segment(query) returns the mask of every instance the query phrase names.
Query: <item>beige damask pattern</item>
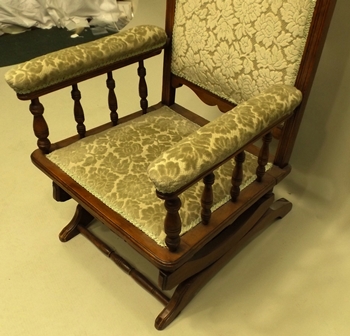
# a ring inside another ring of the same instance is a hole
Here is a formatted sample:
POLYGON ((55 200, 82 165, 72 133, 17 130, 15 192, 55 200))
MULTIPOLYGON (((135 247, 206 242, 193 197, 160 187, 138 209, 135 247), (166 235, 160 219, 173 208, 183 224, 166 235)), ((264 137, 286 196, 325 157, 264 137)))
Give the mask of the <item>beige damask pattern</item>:
POLYGON ((87 43, 57 51, 31 60, 17 65, 6 73, 5 78, 10 87, 20 94, 27 94, 81 75, 113 63, 119 61, 156 49, 165 45, 167 38, 165 31, 158 27, 150 25, 139 26, 87 43))
POLYGON ((196 177, 223 161, 233 154, 254 138, 258 134, 269 127, 282 117, 289 114, 300 104, 302 97, 301 92, 294 87, 282 85, 276 85, 255 97, 239 105, 230 111, 204 126, 162 154, 149 166, 148 171, 149 176, 158 190, 164 193, 171 193, 176 191, 191 181, 196 177))
POLYGON ((294 85, 316 0, 177 0, 176 15, 173 37, 173 55, 172 70, 175 74, 211 91, 219 96, 237 104, 250 98, 274 84, 283 84, 294 85))
MULTIPOLYGON (((165 209, 163 203, 156 195, 154 185, 147 175, 147 166, 159 156, 184 138, 198 129, 198 125, 192 123, 167 107, 158 110, 147 114, 135 120, 121 125, 96 135, 84 138, 71 145, 51 153, 47 157, 80 184, 114 210, 119 213, 152 238, 161 246, 165 246, 164 241, 165 235, 163 228, 165 209)), ((182 205, 180 213, 183 225, 182 234, 188 231, 200 221, 200 200, 203 184, 197 183, 181 195, 182 205)), ((214 210, 229 199, 230 181, 234 164, 231 160, 215 172, 216 178, 214 186, 214 210)), ((243 188, 254 180, 257 158, 251 155, 247 155, 245 168, 243 188)))

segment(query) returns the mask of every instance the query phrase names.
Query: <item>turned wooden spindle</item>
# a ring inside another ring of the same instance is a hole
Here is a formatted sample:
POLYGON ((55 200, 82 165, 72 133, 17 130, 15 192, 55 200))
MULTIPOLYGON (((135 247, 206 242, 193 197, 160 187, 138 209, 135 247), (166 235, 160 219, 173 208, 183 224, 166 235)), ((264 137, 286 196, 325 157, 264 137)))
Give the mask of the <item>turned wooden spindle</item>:
POLYGON ((240 192, 240 188, 243 178, 243 164, 245 160, 245 156, 246 156, 244 151, 241 152, 235 156, 235 167, 233 171, 232 177, 231 181, 232 185, 230 192, 232 202, 236 202, 239 196, 240 192))
POLYGON ((73 84, 72 87, 71 96, 74 101, 74 114, 75 120, 77 124, 77 131, 80 136, 80 138, 84 138, 85 136, 86 129, 84 123, 85 120, 84 113, 82 106, 80 102, 81 98, 81 94, 78 88, 78 84, 73 84))
POLYGON ((215 176, 213 172, 212 172, 203 178, 204 187, 201 200, 201 204, 202 208, 201 213, 202 223, 206 225, 209 223, 211 217, 212 211, 211 213, 211 208, 213 204, 213 191, 212 184, 213 186, 215 180, 215 176))
POLYGON ((112 72, 108 72, 107 74, 107 78, 106 83, 109 90, 108 97, 108 103, 110 111, 110 120, 112 121, 113 125, 117 125, 119 117, 117 112, 118 108, 118 104, 116 95, 114 90, 116 86, 115 81, 113 77, 112 72))
POLYGON ((33 122, 33 128, 35 136, 38 138, 37 143, 38 148, 44 153, 46 154, 50 152, 51 143, 50 142, 48 138, 49 134, 49 131, 48 126, 43 116, 44 110, 44 106, 40 103, 39 98, 31 99, 31 103, 29 107, 30 111, 34 117, 33 122))
POLYGON ((139 80, 139 95, 141 99, 140 101, 140 105, 144 115, 145 114, 147 113, 148 106, 148 102, 146 98, 147 98, 148 94, 147 86, 145 78, 146 74, 146 69, 145 69, 143 60, 139 62, 138 72, 139 80))
POLYGON ((268 162, 269 156, 269 145, 272 140, 272 133, 270 132, 263 136, 262 140, 263 144, 260 150, 260 151, 258 159, 258 166, 256 170, 257 180, 259 182, 261 182, 265 173, 266 169, 265 168, 268 162))
POLYGON ((166 199, 164 204, 167 212, 164 223, 164 229, 166 236, 165 242, 167 246, 171 252, 175 252, 180 244, 180 234, 182 225, 180 216, 179 215, 179 210, 181 207, 181 201, 179 197, 175 195, 166 199))

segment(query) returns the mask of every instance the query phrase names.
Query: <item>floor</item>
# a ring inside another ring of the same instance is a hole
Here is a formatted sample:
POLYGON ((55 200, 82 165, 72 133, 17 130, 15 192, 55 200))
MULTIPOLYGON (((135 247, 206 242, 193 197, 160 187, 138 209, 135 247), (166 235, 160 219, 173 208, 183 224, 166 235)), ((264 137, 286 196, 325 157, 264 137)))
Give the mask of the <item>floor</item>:
MULTIPOLYGON (((348 41, 350 26, 347 16, 350 6, 348 0, 339 0, 318 73, 292 160, 293 172, 276 190, 276 194, 292 201, 295 206, 289 215, 269 228, 238 255, 204 288, 181 314, 162 334, 167 335, 237 335, 241 336, 328 335, 341 336, 350 335, 350 173, 349 136, 350 120, 350 45, 338 41, 348 41)), ((74 335, 157 335, 152 323, 162 306, 134 283, 80 235, 64 245, 57 237, 60 230, 70 219, 74 210, 74 202, 58 204, 52 199, 50 181, 31 164, 29 156, 35 145, 27 103, 18 101, 4 81, 0 80, 1 130, 0 134, 1 152, 0 181, 1 185, 0 208, 0 334, 9 336, 74 335)), ((70 118, 63 119, 64 111, 72 109, 68 90, 43 98, 48 124, 57 124, 56 131, 51 133, 52 142, 75 131, 70 118)), ((95 106, 86 124, 90 127, 108 117, 99 112, 107 107, 93 99, 98 93, 105 94, 103 78, 81 85, 84 106, 95 106)), ((132 99, 133 78, 136 68, 118 71, 120 81, 118 91, 121 112, 137 108, 138 102, 132 99)), ((162 25, 164 4, 162 0, 150 0, 140 4, 135 22, 150 22, 162 25)), ((150 104, 159 100, 161 56, 147 62, 150 92, 150 104)), ((178 99, 194 105, 194 97, 184 88, 178 99)), ((213 108, 201 107, 203 114, 213 117, 215 113, 213 108)), ((146 267, 135 256, 131 256, 135 263, 146 267)), ((9 68, 0 68, 0 78, 9 68)))

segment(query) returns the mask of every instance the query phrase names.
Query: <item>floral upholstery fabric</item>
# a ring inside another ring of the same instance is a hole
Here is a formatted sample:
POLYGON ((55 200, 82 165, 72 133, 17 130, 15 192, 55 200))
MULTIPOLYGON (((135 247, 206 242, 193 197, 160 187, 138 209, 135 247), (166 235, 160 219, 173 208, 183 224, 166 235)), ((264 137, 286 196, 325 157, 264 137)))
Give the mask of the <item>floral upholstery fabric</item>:
POLYGON ((173 34, 173 56, 172 69, 173 73, 190 81, 214 93, 219 96, 237 104, 254 96, 273 84, 283 84, 294 85, 304 48, 316 0, 177 0, 175 23, 173 34))
POLYGON ((20 64, 11 69, 5 76, 7 83, 19 94, 27 94, 81 75, 118 61, 120 61, 142 53, 156 49, 165 45, 167 38, 165 31, 159 27, 148 25, 139 26, 87 43, 53 52, 48 54, 20 64))
POLYGON ((302 98, 301 92, 293 87, 282 85, 277 86, 273 86, 261 94, 239 105, 230 111, 204 126, 159 156, 150 166, 148 170, 149 176, 158 190, 164 193, 171 193, 176 191, 191 181, 197 176, 210 169, 217 164, 226 159, 250 141, 258 134, 282 117, 292 112, 299 104, 302 98))
MULTIPOLYGON (((162 107, 161 109, 147 114, 133 121, 115 127, 95 135, 84 138, 69 146, 50 153, 47 158, 58 166, 76 181, 101 200, 112 209, 120 214, 156 241, 159 245, 164 246, 165 234, 163 228, 166 211, 163 202, 156 195, 154 185, 147 175, 147 168, 152 161, 187 136, 197 130, 198 126, 166 107, 162 107)), ((181 234, 185 233, 201 221, 200 216, 201 209, 200 200, 204 184, 200 182, 181 194, 182 205, 180 215, 183 224, 181 234)), ((229 196, 234 160, 228 162, 215 172, 214 195, 214 210, 229 200, 229 196)), ((242 189, 256 179, 255 172, 257 164, 257 158, 247 153, 247 157, 244 167, 244 180, 242 184, 242 189)))

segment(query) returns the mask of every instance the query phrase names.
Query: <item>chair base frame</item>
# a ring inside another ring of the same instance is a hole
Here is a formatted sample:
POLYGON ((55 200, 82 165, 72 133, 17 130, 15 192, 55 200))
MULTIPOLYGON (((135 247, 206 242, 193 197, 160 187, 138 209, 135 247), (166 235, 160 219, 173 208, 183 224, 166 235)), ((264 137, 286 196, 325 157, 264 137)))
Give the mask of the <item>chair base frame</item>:
POLYGON ((65 243, 80 233, 92 242, 97 248, 114 262, 124 271, 134 279, 137 283, 151 294, 165 306, 154 322, 156 329, 161 330, 165 329, 180 313, 190 302, 194 297, 221 269, 253 239, 261 232, 270 226, 276 219, 284 217, 292 208, 292 204, 284 198, 274 201, 274 194, 271 192, 264 196, 257 202, 236 219, 234 223, 221 232, 216 238, 206 245, 204 249, 181 267, 182 270, 186 269, 187 264, 191 269, 195 263, 196 266, 193 275, 178 283, 173 295, 169 298, 163 292, 162 287, 173 286, 173 280, 168 284, 165 280, 175 272, 165 272, 159 269, 159 287, 132 266, 124 258, 119 255, 110 247, 88 230, 89 224, 94 220, 93 216, 79 204, 72 219, 59 235, 60 240, 65 243))

